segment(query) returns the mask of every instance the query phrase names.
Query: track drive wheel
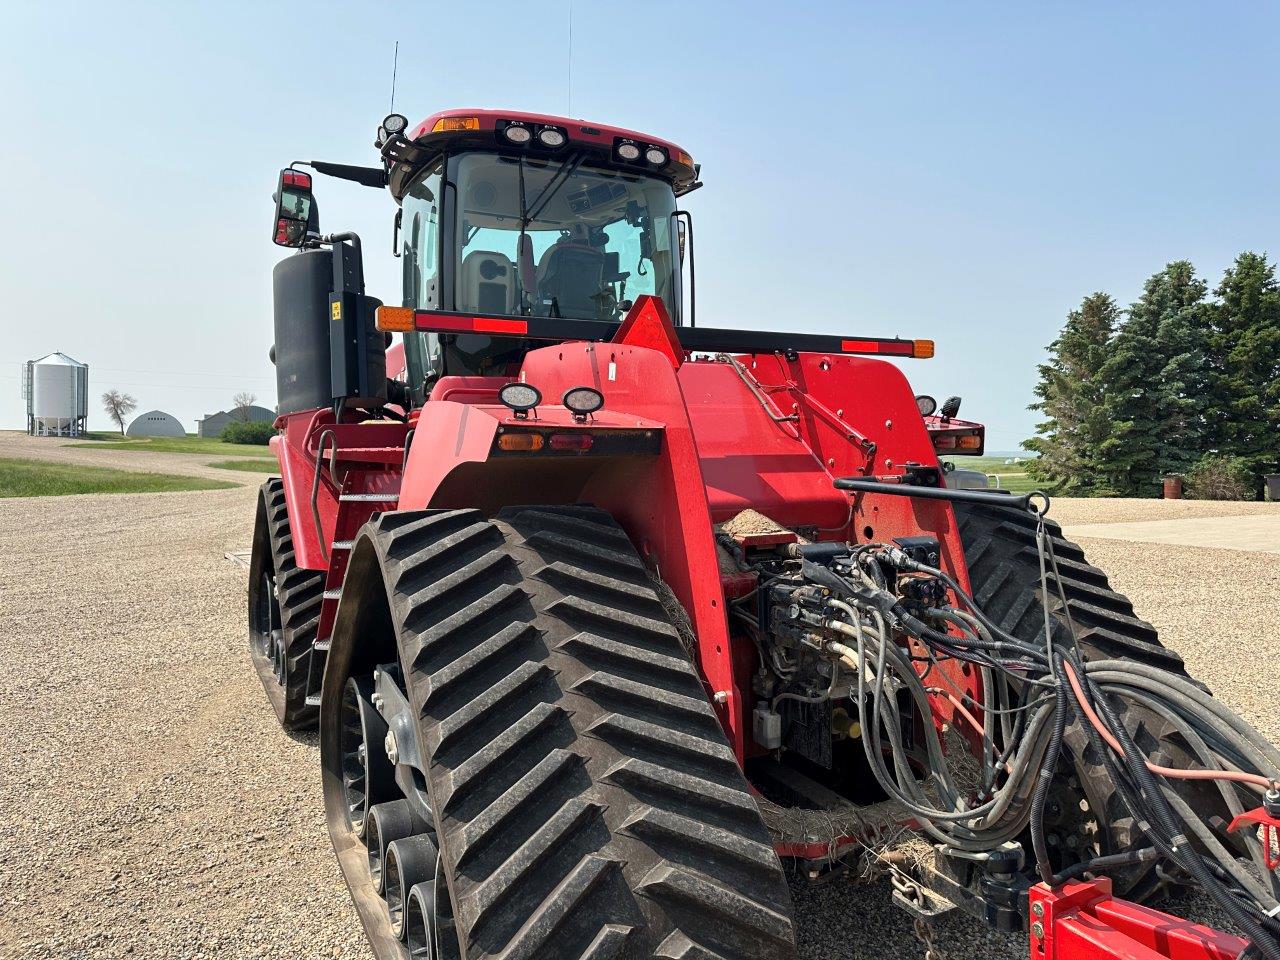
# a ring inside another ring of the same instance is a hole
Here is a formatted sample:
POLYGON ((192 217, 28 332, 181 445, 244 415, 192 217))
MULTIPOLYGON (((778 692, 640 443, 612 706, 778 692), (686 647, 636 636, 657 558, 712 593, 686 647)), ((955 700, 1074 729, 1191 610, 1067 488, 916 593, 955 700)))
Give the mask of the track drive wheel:
POLYGON ((592 507, 507 508, 492 520, 473 510, 395 512, 370 520, 354 546, 326 669, 321 722, 321 753, 328 825, 342 869, 377 957, 540 958, 790 959, 795 953, 789 893, 765 825, 699 679, 629 540, 608 514, 592 507), (385 776, 362 778, 357 759, 381 748, 394 766, 394 794, 364 795, 351 784, 385 782, 385 776), (362 699, 374 705, 387 732, 380 744, 366 741, 384 727, 359 717, 362 699))
MULTIPOLYGON (((1043 646, 1045 632, 1035 518, 1016 508, 957 503, 953 507, 963 544, 974 597, 980 608, 1009 634, 1043 646)), ((1050 579, 1050 608, 1055 636, 1065 643, 1072 635, 1087 659, 1127 659, 1157 666, 1187 678, 1182 657, 1161 644, 1155 627, 1137 617, 1128 598, 1112 589, 1104 572, 1088 563, 1082 548, 1064 538, 1059 525, 1046 520, 1046 533, 1051 537, 1069 609, 1069 619, 1050 579)), ((1059 783, 1051 791, 1046 804, 1045 833, 1057 869, 1094 857, 1147 845, 1078 722, 1067 728, 1059 783)), ((1120 714, 1141 750, 1157 762, 1173 766, 1194 766, 1193 757, 1177 732, 1160 714, 1135 704, 1118 704, 1120 714)), ((1118 894, 1137 901, 1153 896, 1163 883, 1152 863, 1109 871, 1118 894)), ((1187 800, 1202 810, 1223 808, 1221 798, 1211 784, 1179 786, 1187 800)))
POLYGON ((306 705, 306 689, 311 649, 316 633, 322 603, 324 572, 297 568, 282 481, 273 477, 261 485, 250 566, 248 613, 251 659, 282 727, 293 730, 314 726, 319 711, 306 705))

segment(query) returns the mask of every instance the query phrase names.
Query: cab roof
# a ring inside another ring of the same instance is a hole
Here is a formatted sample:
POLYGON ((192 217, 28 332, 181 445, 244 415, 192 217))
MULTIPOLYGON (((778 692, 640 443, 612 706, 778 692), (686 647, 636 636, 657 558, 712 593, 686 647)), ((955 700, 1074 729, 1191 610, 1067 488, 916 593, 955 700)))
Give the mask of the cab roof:
POLYGON ((404 134, 390 137, 382 147, 382 155, 387 164, 389 187, 398 201, 419 168, 449 149, 476 148, 520 152, 544 158, 562 155, 576 148, 594 154, 597 161, 669 180, 678 196, 697 186, 697 169, 689 153, 671 141, 629 129, 558 116, 520 111, 458 108, 435 113, 408 129, 404 134), (535 139, 522 149, 503 137, 503 131, 512 124, 527 126, 535 132, 547 127, 556 128, 566 135, 567 143, 556 149, 543 148, 535 139), (640 147, 642 161, 646 150, 654 146, 663 151, 669 160, 661 166, 623 161, 617 154, 618 146, 631 142, 640 147))

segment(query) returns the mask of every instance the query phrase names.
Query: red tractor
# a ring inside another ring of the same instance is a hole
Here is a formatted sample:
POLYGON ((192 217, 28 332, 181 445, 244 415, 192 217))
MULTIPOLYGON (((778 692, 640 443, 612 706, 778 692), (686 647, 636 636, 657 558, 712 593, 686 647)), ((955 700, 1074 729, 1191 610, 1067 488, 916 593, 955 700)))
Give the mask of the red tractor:
POLYGON ((951 483, 937 453, 981 453, 984 428, 914 395, 894 360, 932 356, 931 341, 700 327, 695 324, 693 222, 677 201, 702 185, 688 152, 661 138, 580 120, 505 111, 450 110, 412 127, 398 114, 381 123, 377 167, 297 162, 279 176, 274 242, 298 250, 275 267, 279 477, 264 484, 257 512, 248 607, 253 659, 282 725, 318 724, 329 834, 375 955, 381 958, 784 958, 796 952, 785 863, 811 876, 864 856, 887 863, 903 906, 924 919, 958 906, 1006 930, 1027 929, 1033 957, 1241 957, 1247 944, 1111 897, 1144 898, 1171 884, 1198 884, 1216 898, 1259 957, 1279 958, 1271 833, 1280 814, 1280 753, 1185 674, 1182 662, 1045 515, 1048 501, 951 483), (359 238, 321 232, 308 169, 389 192, 396 203, 394 248, 403 265, 402 306, 384 306, 365 293, 359 238), (921 832, 931 856, 909 868, 876 850, 877 838, 904 824, 921 832))

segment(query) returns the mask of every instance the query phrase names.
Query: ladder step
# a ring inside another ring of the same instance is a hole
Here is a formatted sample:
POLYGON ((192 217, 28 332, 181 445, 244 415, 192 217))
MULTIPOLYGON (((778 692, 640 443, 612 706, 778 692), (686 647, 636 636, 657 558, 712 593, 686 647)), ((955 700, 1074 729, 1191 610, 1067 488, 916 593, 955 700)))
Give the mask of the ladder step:
POLYGON ((340 495, 339 500, 343 502, 398 502, 399 497, 399 493, 349 493, 340 495))
POLYGON ((321 706, 321 696, 318 694, 311 694, 306 697, 305 702, 307 706, 313 706, 317 707, 321 706))
POLYGON ((330 649, 331 643, 331 638, 325 638, 323 639, 317 639, 313 644, 313 648, 315 651, 326 652, 330 649))
POLYGON ((341 595, 341 588, 337 589, 325 590, 323 593, 323 599, 339 599, 341 595))
POLYGON ((336 550, 350 550, 355 542, 351 540, 345 540, 341 541, 333 541, 332 548, 336 550))

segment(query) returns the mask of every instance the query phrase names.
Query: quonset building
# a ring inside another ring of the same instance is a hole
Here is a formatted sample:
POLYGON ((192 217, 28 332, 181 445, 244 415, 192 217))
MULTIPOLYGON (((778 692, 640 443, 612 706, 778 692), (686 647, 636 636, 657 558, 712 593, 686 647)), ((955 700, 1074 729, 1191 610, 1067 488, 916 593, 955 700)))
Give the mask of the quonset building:
POLYGON ((180 422, 174 417, 166 412, 158 410, 153 410, 137 416, 130 424, 127 430, 127 436, 142 437, 148 436, 161 437, 185 437, 186 433, 180 422))
POLYGON ((202 438, 215 438, 220 437, 228 424, 241 421, 256 422, 273 422, 276 417, 276 413, 266 408, 254 404, 243 410, 239 409, 207 415, 197 421, 197 435, 202 438))

